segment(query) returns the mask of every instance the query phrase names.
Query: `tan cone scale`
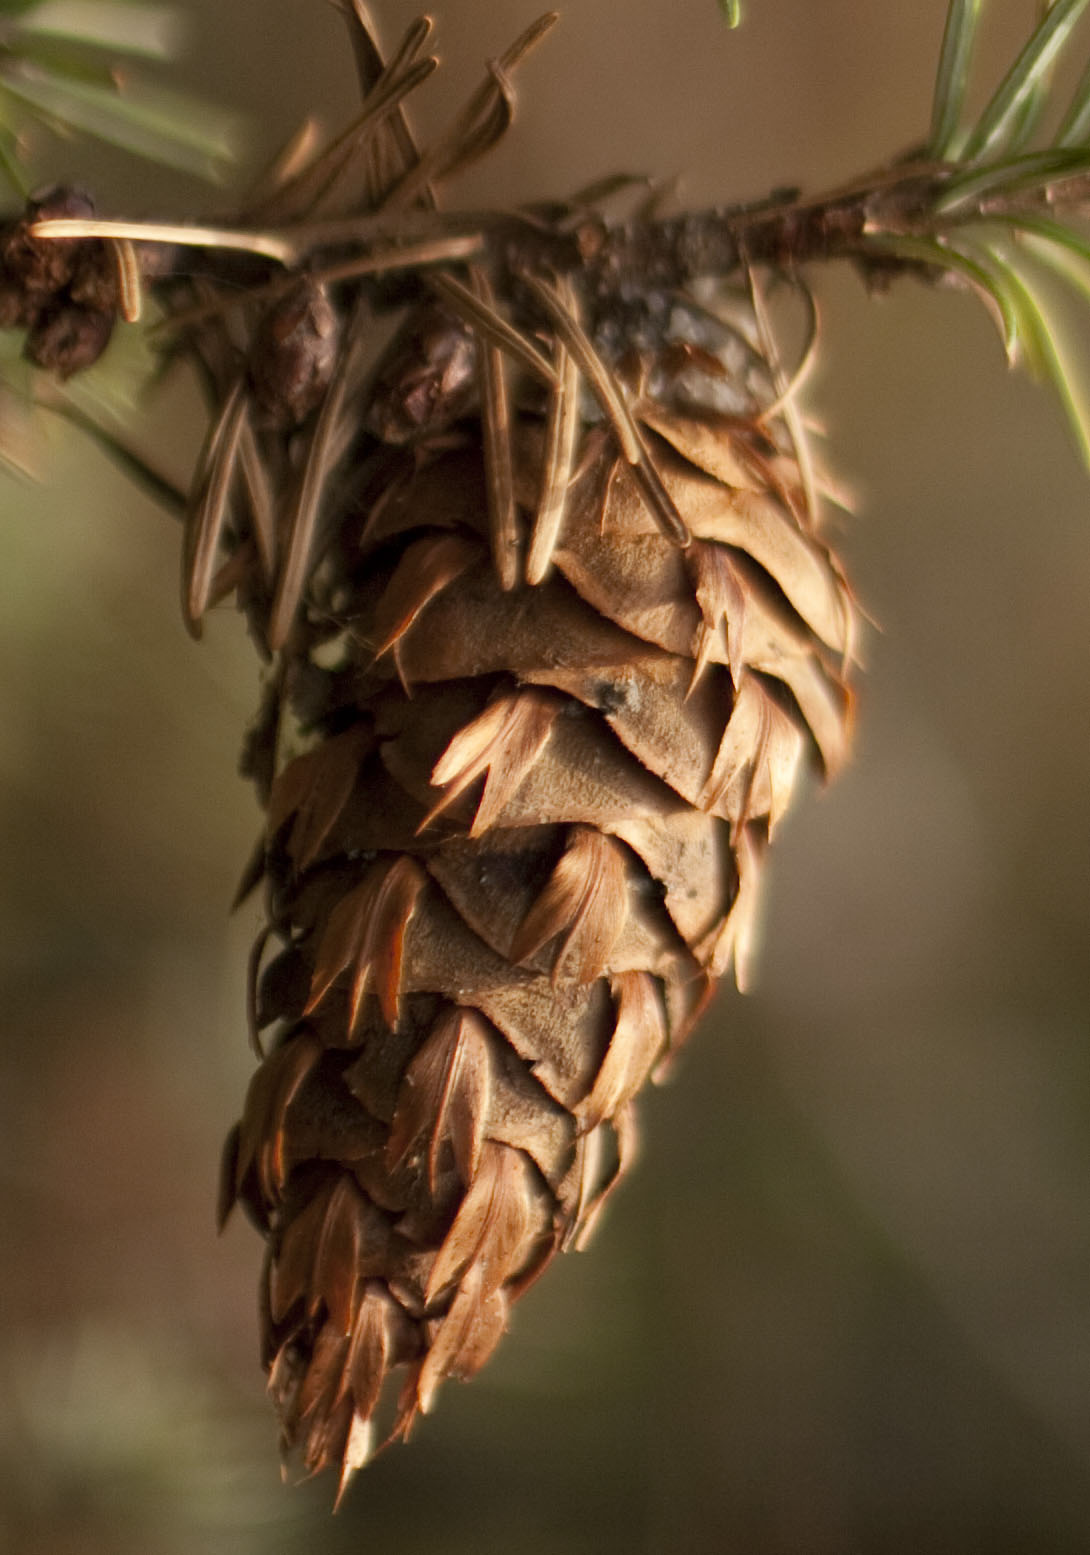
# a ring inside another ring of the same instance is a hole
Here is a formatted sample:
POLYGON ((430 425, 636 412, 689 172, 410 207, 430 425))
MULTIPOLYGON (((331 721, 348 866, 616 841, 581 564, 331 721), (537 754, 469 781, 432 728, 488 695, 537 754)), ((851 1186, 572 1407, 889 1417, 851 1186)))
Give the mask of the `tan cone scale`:
POLYGON ((702 373, 669 374, 666 348, 640 370, 654 397, 629 384, 628 407, 658 478, 693 536, 688 547, 665 535, 645 487, 589 401, 573 417, 560 513, 546 471, 557 446, 556 404, 518 411, 508 444, 520 544, 542 581, 503 588, 492 558, 486 439, 477 413, 379 455, 336 521, 308 607, 312 629, 285 647, 292 696, 310 748, 281 763, 271 790, 264 860, 271 923, 256 994, 256 1022, 272 1039, 227 1152, 225 1205, 240 1197, 268 1237, 263 1348, 287 1449, 299 1448, 306 1470, 341 1464, 345 1480, 374 1447, 372 1416, 385 1396, 385 1431, 403 1432, 445 1379, 474 1374, 506 1330, 511 1304, 557 1250, 584 1239, 605 1196, 633 1157, 635 1095, 686 1037, 715 980, 733 965, 744 982, 762 857, 804 765, 829 774, 845 757, 853 605, 819 537, 783 424, 753 396, 758 353, 731 385, 747 414, 698 409, 702 373))

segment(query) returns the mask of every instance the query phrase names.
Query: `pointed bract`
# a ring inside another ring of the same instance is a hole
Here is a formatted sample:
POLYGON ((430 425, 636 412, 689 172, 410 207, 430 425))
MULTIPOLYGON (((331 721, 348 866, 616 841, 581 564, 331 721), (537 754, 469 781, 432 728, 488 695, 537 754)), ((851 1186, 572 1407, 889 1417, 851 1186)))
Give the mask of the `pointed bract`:
POLYGON ((448 1311, 439 1323, 420 1371, 417 1392, 421 1411, 426 1414, 432 1406, 439 1383, 449 1377, 468 1379, 486 1362, 507 1327, 508 1303, 502 1288, 487 1289, 485 1264, 478 1262, 470 1267, 460 1284, 448 1311))
POLYGON ((615 1116, 641 1089, 668 1042, 665 1014, 656 980, 643 971, 620 973, 611 980, 616 1009, 616 1020, 608 1049, 591 1092, 577 1112, 581 1125, 588 1130, 615 1116))
POLYGON ((387 1145, 387 1161, 394 1170, 419 1141, 427 1142, 428 1181, 434 1195, 438 1187, 440 1147, 448 1142, 456 1169, 465 1185, 472 1183, 478 1166, 492 1095, 492 1067, 487 1022, 473 1009, 452 1009, 442 1015, 406 1070, 400 1086, 387 1145))
POLYGON ((621 848, 612 838, 590 827, 574 827, 566 849, 540 896, 522 921, 509 951, 514 962, 525 962, 550 940, 560 937, 553 963, 554 981, 566 976, 587 984, 605 973, 610 963, 610 954, 623 930, 628 910, 628 889, 626 867, 621 848))
POLYGON ((365 993, 373 987, 388 1025, 396 1024, 399 1013, 406 934, 426 879, 417 863, 404 855, 372 866, 361 885, 344 897, 333 910, 319 947, 306 1015, 317 1009, 346 968, 352 975, 348 1035, 357 1029, 365 993))
POLYGON ((437 1253, 424 1298, 429 1303, 470 1264, 481 1266, 481 1299, 497 1290, 520 1269, 527 1252, 526 1239, 531 1227, 532 1193, 527 1179, 528 1165, 522 1152, 488 1141, 483 1148, 479 1170, 467 1190, 453 1222, 437 1253))
POLYGON ((430 775, 433 786, 448 790, 428 814, 420 829, 427 827, 474 782, 485 774, 484 788, 467 835, 478 838, 494 823, 541 755, 561 705, 558 700, 542 692, 526 690, 500 695, 480 716, 455 735, 430 775))

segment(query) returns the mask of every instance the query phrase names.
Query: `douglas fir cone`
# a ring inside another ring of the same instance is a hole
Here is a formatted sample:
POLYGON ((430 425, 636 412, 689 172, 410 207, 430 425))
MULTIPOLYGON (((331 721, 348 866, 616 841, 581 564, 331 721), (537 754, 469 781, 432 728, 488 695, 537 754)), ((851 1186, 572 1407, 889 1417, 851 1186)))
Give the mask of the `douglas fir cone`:
MULTIPOLYGON (((484 1363, 506 1327, 510 1306, 558 1250, 585 1240, 604 1199, 634 1155, 636 1095, 686 1037, 718 977, 732 967, 744 980, 763 856, 803 766, 830 773, 845 759, 853 608, 816 525, 814 483, 790 401, 744 292, 653 289, 622 301, 600 271, 595 286, 529 264, 432 268, 386 354, 372 366, 358 349, 360 299, 338 300, 351 316, 313 432, 270 427, 260 409, 240 420, 242 378, 219 370, 228 407, 210 444, 205 494, 192 523, 186 590, 194 619, 203 607, 208 493, 235 479, 238 499, 227 548, 261 550, 253 480, 223 471, 223 447, 243 429, 288 504, 266 527, 288 538, 272 586, 243 583, 258 634, 279 651, 266 712, 249 750, 250 770, 269 787, 262 861, 270 916, 255 955, 254 1023, 268 1047, 226 1154, 224 1206, 240 1198, 269 1240, 263 1304, 264 1355, 287 1449, 300 1445, 304 1466, 356 1468, 372 1448, 372 1422, 389 1373, 402 1373, 391 1430, 404 1433, 446 1377, 468 1377, 484 1363), (300 542, 317 505, 306 489, 321 441, 321 540, 300 542)), ((294 296, 289 331, 255 320, 250 385, 269 382, 269 336, 325 356, 328 302, 310 289, 294 296)), ((502 91, 490 82, 480 119, 497 114, 502 91)), ((561 233, 587 211, 551 215, 561 233)))

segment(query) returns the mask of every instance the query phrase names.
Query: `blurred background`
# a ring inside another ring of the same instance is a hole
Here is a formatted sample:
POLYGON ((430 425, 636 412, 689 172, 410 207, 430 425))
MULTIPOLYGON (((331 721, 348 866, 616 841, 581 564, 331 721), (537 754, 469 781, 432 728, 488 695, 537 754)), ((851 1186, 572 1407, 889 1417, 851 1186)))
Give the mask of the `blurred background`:
MULTIPOLYGON (((906 283, 872 301, 851 272, 815 274, 823 357, 810 397, 859 512, 838 525, 851 578, 872 617, 854 766, 785 825, 772 874, 759 988, 744 1000, 726 989, 667 1086, 645 1099, 643 1156, 587 1254, 562 1260, 524 1301, 500 1353, 471 1387, 448 1386, 411 1444, 370 1466, 334 1520, 328 1484, 284 1491, 255 1348, 259 1239, 242 1220, 216 1240, 212 1209, 220 1139, 238 1112, 251 1063, 243 1027, 243 963, 257 911, 226 912, 259 817, 234 763, 259 676, 238 621, 225 610, 196 647, 179 624, 176 526, 130 489, 76 434, 39 427, 35 454, 47 482, 0 484, 0 1310, 0 1549, 47 1555, 331 1555, 365 1547, 396 1555, 872 1555, 1082 1551, 1090 1546, 1090 684, 1090 484, 1048 394, 1008 373, 990 322, 971 300, 906 283)), ((466 203, 557 195, 611 170, 681 176, 688 204, 830 185, 912 144, 924 131, 946 2, 749 0, 743 29, 727 31, 712 0, 568 0, 561 25, 521 73, 522 116, 508 140, 465 183, 466 203)), ((178 79, 251 115, 250 172, 312 107, 332 126, 351 111, 353 78, 335 8, 310 0, 189 0, 192 48, 178 79)), ((421 100, 437 126, 535 10, 529 0, 436 0, 445 70, 421 100)), ((231 200, 83 145, 50 148, 43 172, 80 175, 117 214, 204 214, 231 200)), ((140 442, 182 479, 201 429, 194 397, 177 388, 133 423, 140 442)), ((1031 0, 992 0, 981 82, 992 85, 1035 19, 1031 0)), ((406 0, 374 0, 389 42, 414 14, 406 0)))

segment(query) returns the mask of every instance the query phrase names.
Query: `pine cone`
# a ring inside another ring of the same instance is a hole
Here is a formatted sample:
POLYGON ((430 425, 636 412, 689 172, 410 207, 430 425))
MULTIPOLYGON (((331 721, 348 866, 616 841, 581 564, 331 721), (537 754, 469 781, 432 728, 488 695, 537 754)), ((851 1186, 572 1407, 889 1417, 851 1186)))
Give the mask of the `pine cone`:
MULTIPOLYGON (((288 1448, 299 1442, 307 1469, 362 1463, 386 1374, 406 1367, 394 1430, 404 1431, 444 1378, 475 1373, 505 1330, 510 1304, 561 1247, 582 1243, 635 1148, 634 1096, 675 1051, 730 963, 745 980, 762 857, 805 761, 832 772, 845 756, 852 605, 833 562, 813 532, 798 467, 780 425, 763 417, 759 391, 772 392, 760 356, 733 330, 719 325, 716 352, 681 335, 711 328, 704 314, 674 306, 674 334, 643 353, 628 403, 649 463, 693 537, 686 547, 667 535, 611 428, 567 395, 515 412, 508 444, 516 517, 536 513, 536 530, 515 551, 520 571, 531 559, 541 579, 505 588, 490 554, 489 453, 480 411, 372 455, 362 486, 345 495, 308 606, 308 623, 284 654, 311 747, 275 772, 264 849, 270 936, 283 947, 259 977, 255 1023, 279 1032, 253 1083, 227 1158, 226 1203, 238 1194, 268 1237, 264 1353, 288 1448), (554 515, 559 414, 570 416, 562 513, 554 515)), ((435 307, 425 303, 406 323, 399 361, 439 338, 435 307)), ((364 423, 390 425, 390 365, 377 372, 364 423)))
MULTIPOLYGON (((846 756, 854 606, 815 524, 817 475, 800 454, 799 420, 746 297, 719 287, 698 300, 648 283, 639 295, 601 269, 565 275, 528 263, 527 245, 492 262, 431 268, 385 356, 366 365, 373 291, 350 281, 331 299, 309 276, 250 321, 245 357, 205 305, 195 343, 219 407, 187 536, 184 600, 194 629, 209 602, 236 587, 260 645, 277 657, 245 762, 267 804, 267 828, 246 885, 265 879, 269 915, 252 957, 252 1032, 273 1034, 225 1153, 221 1213, 240 1199, 267 1239, 262 1348, 287 1452, 298 1448, 307 1471, 340 1463, 342 1486, 370 1453, 377 1414, 387 1441, 429 1408, 443 1379, 473 1375, 506 1329, 511 1304, 561 1248, 581 1246, 636 1149, 635 1097, 671 1059, 727 969, 746 982, 763 856, 804 765, 831 774, 846 756)), ((508 70, 526 38, 499 62, 455 144, 416 159, 399 184, 369 160, 366 206, 431 197, 430 182, 504 128, 508 70)), ((533 243, 571 243, 571 212, 533 216, 533 243)), ((421 32, 390 69, 411 75, 421 32)), ((403 147, 398 120, 380 150, 403 147)))

